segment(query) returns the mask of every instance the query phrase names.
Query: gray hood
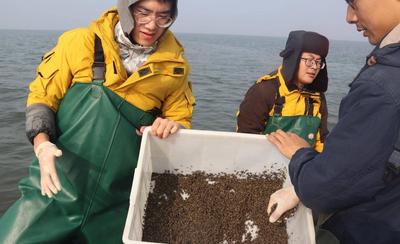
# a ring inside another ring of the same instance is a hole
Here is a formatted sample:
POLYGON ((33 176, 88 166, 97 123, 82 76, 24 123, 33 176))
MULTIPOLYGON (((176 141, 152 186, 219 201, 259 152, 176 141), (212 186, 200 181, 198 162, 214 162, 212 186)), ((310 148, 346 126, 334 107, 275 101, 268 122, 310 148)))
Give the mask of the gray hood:
MULTIPOLYGON (((131 33, 134 28, 134 19, 132 15, 130 10, 130 6, 141 0, 118 0, 117 3, 117 8, 120 21, 124 33, 127 37, 131 33)), ((175 12, 173 9, 173 17, 172 15, 173 20, 175 20, 177 16, 178 12, 176 7, 175 12)))

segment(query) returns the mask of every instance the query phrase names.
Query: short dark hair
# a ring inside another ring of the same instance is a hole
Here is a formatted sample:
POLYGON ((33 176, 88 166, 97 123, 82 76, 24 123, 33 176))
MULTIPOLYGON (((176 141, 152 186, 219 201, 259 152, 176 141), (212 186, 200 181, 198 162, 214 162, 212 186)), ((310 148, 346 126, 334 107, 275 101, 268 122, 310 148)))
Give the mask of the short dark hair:
MULTIPOLYGON (((159 2, 166 3, 170 3, 171 5, 171 17, 176 18, 178 9, 177 8, 177 4, 178 0, 156 0, 159 2)), ((137 1, 136 3, 130 6, 130 9, 135 8, 133 7, 141 1, 137 1)))

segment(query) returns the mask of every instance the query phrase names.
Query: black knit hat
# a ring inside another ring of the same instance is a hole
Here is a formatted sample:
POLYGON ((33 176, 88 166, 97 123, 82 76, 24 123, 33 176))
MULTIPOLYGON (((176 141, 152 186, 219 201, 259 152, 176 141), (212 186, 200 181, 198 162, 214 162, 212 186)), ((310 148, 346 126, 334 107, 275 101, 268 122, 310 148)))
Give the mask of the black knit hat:
MULTIPOLYGON (((302 30, 298 30, 290 32, 287 40, 285 49, 280 53, 280 56, 283 57, 282 74, 286 82, 291 82, 293 79, 296 72, 297 71, 301 56, 303 52, 308 52, 320 55, 322 60, 322 61, 326 63, 325 59, 328 53, 329 47, 329 41, 326 37, 315 32, 311 32, 302 30)), ((327 91, 328 84, 328 80, 327 65, 325 68, 321 69, 319 73, 313 82, 305 87, 307 89, 312 91, 323 92, 327 91)))

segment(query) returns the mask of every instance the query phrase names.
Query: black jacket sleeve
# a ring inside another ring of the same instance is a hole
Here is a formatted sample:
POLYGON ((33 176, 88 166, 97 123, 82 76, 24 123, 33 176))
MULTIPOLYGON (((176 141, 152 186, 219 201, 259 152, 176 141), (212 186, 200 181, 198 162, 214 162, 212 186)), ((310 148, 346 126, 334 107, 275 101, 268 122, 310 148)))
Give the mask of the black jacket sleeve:
POLYGON ((258 83, 254 84, 247 92, 243 100, 240 105, 239 112, 237 119, 237 132, 246 133, 261 134, 264 130, 265 124, 269 117, 269 111, 273 108, 277 91, 277 85, 275 81, 265 81, 258 83))

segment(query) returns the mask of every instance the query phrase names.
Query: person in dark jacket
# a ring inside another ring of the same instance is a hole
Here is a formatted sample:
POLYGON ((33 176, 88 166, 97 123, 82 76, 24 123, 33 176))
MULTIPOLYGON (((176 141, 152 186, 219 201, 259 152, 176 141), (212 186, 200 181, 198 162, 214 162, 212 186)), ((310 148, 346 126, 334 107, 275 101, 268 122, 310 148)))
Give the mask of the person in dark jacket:
POLYGON ((329 47, 329 42, 326 37, 315 32, 300 30, 296 30, 289 33, 285 48, 279 55, 283 58, 282 65, 275 71, 258 79, 256 83, 249 89, 240 105, 239 111, 237 115, 237 132, 244 133, 263 134, 268 134, 273 131, 280 129, 293 132, 301 136, 309 142, 318 152, 322 151, 324 138, 328 134, 327 123, 327 118, 328 112, 324 93, 327 89, 328 85, 328 74, 325 59, 328 53, 329 47))
POLYGON ((356 25, 358 31, 368 38, 369 42, 377 47, 368 55, 366 64, 350 85, 350 92, 341 102, 338 122, 326 139, 323 153, 318 153, 301 138, 292 133, 278 131, 270 134, 268 138, 284 155, 290 159, 289 172, 293 186, 279 190, 271 195, 268 210, 271 222, 275 222, 284 212, 293 207, 300 201, 313 210, 323 214, 324 218, 320 218, 317 234, 317 243, 329 243, 323 238, 329 236, 331 241, 344 244, 351 243, 400 243, 400 124, 400 0, 347 0, 348 5, 346 21, 356 25), (270 210, 274 204, 278 204, 275 211, 270 210))

